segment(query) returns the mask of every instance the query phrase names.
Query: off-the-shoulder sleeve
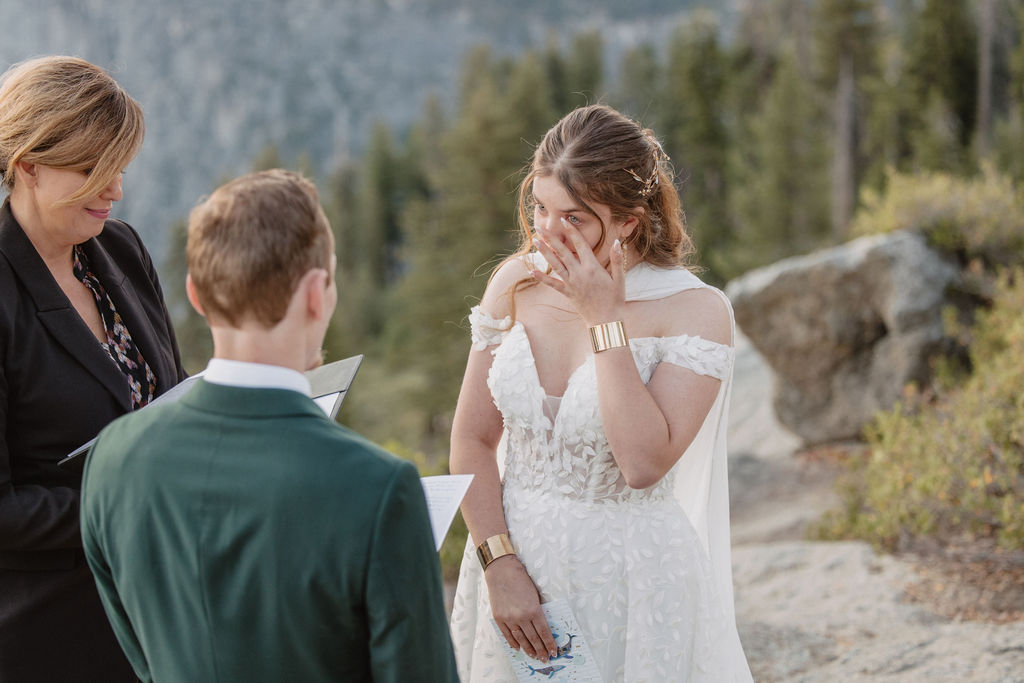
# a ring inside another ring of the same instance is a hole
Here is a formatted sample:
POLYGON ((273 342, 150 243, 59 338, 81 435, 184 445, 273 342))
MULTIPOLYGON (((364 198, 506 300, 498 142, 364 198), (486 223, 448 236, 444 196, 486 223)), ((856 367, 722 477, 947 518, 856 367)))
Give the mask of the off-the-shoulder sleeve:
POLYGON ((469 319, 471 327, 472 350, 483 350, 492 345, 500 343, 511 328, 512 324, 510 316, 498 320, 485 313, 479 305, 471 308, 469 319))
POLYGON ((696 373, 723 380, 727 378, 733 363, 734 351, 732 347, 704 339, 698 336, 681 335, 681 336, 663 338, 659 340, 661 360, 689 369, 696 373))

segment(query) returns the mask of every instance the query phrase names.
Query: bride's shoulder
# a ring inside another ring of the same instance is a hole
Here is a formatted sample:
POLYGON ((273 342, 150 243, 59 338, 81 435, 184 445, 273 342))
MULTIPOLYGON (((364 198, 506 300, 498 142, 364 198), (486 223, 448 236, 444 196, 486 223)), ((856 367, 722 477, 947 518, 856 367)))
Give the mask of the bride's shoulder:
POLYGON ((705 285, 684 290, 659 300, 655 308, 661 328, 659 336, 672 337, 687 335, 726 345, 732 346, 733 315, 731 305, 725 295, 719 290, 711 286, 705 285))
POLYGON ((510 314, 511 308, 510 293, 515 284, 523 280, 532 281, 531 271, 533 267, 528 260, 530 255, 509 257, 496 268, 489 281, 480 304, 481 308, 494 318, 501 318, 510 314))

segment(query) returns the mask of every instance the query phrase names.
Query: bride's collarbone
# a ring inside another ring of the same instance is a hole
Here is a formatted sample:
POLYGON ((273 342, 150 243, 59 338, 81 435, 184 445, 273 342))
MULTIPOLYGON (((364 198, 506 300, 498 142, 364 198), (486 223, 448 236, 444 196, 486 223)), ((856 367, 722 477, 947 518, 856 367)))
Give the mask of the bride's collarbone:
MULTIPOLYGON (((563 297, 559 296, 538 298, 521 307, 517 318, 525 327, 531 339, 554 338, 557 344, 568 349, 565 342, 581 337, 588 340, 587 325, 582 318, 563 297)), ((628 336, 633 338, 665 336, 664 325, 675 312, 656 305, 652 302, 626 302, 622 321, 628 336)), ((589 349, 589 340, 584 346, 589 349)))

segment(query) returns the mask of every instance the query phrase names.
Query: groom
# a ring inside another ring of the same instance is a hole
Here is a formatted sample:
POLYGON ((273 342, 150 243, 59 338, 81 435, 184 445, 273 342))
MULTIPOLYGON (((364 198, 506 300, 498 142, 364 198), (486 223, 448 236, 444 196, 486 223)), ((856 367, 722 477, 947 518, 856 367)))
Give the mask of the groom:
POLYGON ((155 405, 116 421, 102 432, 86 463, 82 494, 82 534, 88 560, 113 627, 137 674, 145 681, 457 681, 442 596, 439 566, 417 470, 328 419, 312 400, 304 371, 319 363, 321 345, 337 298, 333 236, 312 184, 295 173, 277 170, 243 176, 225 185, 191 213, 188 236, 188 297, 211 327, 215 354, 202 378, 176 403, 155 405))

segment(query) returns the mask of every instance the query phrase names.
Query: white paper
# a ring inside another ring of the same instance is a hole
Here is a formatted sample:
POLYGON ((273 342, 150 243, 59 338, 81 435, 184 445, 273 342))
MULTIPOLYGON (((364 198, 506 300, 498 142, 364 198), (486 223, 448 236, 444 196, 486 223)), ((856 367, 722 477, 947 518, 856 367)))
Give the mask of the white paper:
POLYGON ((578 623, 566 600, 554 600, 541 605, 558 649, 558 655, 545 663, 530 658, 522 651, 511 648, 495 622, 491 620, 518 679, 525 682, 534 681, 538 678, 566 683, 603 683, 588 641, 583 635, 578 623))
POLYGON ((445 475, 425 477, 421 478, 436 547, 439 551, 460 504, 474 476, 470 474, 462 475, 445 475))
POLYGON ((334 392, 336 393, 327 394, 313 399, 314 401, 327 416, 330 417, 336 400, 340 392, 334 392))

